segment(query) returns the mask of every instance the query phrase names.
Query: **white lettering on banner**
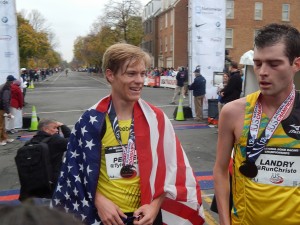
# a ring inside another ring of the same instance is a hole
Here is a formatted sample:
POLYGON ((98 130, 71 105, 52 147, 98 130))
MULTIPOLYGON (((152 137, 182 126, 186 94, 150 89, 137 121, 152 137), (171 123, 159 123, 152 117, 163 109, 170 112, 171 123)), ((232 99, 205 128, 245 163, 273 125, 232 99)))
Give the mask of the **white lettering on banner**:
POLYGON ((300 169, 300 149, 285 148, 275 147, 266 147, 259 157, 256 161, 256 165, 258 169, 258 175, 252 179, 255 182, 265 184, 269 184, 283 186, 296 186, 300 185, 300 177, 294 175, 299 173, 300 169))
MULTIPOLYGON (((207 99, 217 98, 217 87, 213 86, 214 82, 214 72, 222 72, 224 68, 225 56, 225 44, 226 22, 226 17, 225 13, 226 5, 226 0, 205 0, 197 1, 189 0, 189 14, 191 17, 189 26, 190 30, 189 36, 191 37, 191 42, 189 48, 189 71, 190 69, 189 78, 189 83, 193 83, 194 77, 193 72, 199 64, 201 68, 201 74, 206 78, 206 97, 204 103, 203 112, 205 117, 208 109, 207 99)), ((192 98, 191 102, 192 108, 194 111, 194 102, 192 98)))

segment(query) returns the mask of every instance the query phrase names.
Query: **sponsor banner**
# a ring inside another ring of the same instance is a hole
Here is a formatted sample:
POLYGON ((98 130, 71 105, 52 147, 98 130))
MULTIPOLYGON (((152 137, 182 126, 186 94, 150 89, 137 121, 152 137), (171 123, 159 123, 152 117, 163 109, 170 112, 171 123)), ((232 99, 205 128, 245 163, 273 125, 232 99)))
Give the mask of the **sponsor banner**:
POLYGON ((19 57, 18 50, 19 52, 18 45, 17 24, 15 0, 0 0, 0 63, 0 84, 5 83, 7 75, 13 75, 14 77, 19 78, 19 57))
POLYGON ((161 76, 160 79, 160 86, 163 87, 171 88, 175 89, 176 85, 176 77, 170 76, 161 76))
MULTIPOLYGON (((217 94, 216 92, 217 88, 213 84, 214 77, 213 76, 215 72, 222 72, 224 67, 225 57, 225 44, 226 22, 226 7, 225 0, 189 0, 189 10, 191 18, 189 26, 190 28, 190 39, 191 41, 189 51, 189 55, 191 59, 189 63, 190 70, 193 72, 199 64, 201 68, 201 73, 206 79, 206 95, 207 99, 217 99, 217 94)), ((191 76, 190 81, 191 83, 195 77, 191 76)))

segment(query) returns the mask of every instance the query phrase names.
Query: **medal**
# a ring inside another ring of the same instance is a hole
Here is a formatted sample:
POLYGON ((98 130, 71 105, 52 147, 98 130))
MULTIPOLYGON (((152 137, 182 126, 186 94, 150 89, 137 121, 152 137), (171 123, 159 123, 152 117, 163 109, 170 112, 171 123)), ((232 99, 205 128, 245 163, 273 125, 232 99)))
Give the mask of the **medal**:
POLYGON ((249 178, 253 178, 257 176, 258 172, 258 169, 256 165, 255 166, 255 162, 251 162, 248 160, 244 161, 243 164, 239 167, 239 171, 245 176, 249 178))
POLYGON ((120 171, 120 173, 121 177, 126 178, 131 178, 135 177, 137 173, 134 166, 132 165, 126 165, 122 167, 120 171))

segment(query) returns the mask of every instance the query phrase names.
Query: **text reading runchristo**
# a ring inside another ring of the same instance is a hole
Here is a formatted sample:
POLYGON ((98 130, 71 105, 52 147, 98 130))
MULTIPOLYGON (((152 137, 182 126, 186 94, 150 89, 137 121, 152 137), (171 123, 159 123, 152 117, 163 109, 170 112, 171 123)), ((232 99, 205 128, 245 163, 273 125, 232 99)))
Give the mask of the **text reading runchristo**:
POLYGON ((258 168, 259 170, 276 172, 289 173, 296 173, 297 171, 297 170, 292 168, 295 162, 286 161, 276 160, 269 160, 261 159, 259 163, 258 168))

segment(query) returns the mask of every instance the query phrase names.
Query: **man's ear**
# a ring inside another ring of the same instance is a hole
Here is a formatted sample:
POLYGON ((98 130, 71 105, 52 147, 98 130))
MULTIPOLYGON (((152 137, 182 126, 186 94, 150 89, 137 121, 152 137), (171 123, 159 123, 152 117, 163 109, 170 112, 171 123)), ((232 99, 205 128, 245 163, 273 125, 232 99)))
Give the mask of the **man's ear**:
POLYGON ((300 69, 300 57, 298 57, 294 59, 293 65, 295 72, 298 72, 300 69))
POLYGON ((105 75, 108 82, 111 83, 113 81, 114 77, 114 76, 113 72, 109 69, 108 68, 105 72, 105 75))

